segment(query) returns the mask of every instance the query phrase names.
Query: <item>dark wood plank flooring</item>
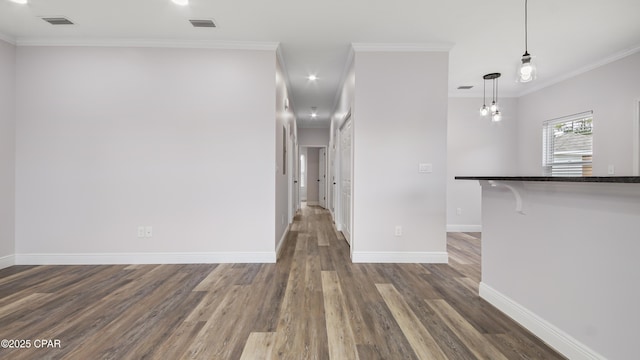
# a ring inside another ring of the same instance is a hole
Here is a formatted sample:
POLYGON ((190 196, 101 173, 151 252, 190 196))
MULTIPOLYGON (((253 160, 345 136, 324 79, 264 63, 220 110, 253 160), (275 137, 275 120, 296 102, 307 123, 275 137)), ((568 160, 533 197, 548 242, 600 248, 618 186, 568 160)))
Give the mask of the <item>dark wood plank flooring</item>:
POLYGON ((128 265, 106 266, 17 266, 0 270, 0 339, 31 340, 31 347, 26 349, 0 349, 0 359, 384 359, 563 359, 558 354, 478 296, 480 276, 480 233, 450 233, 448 239, 449 265, 408 264, 352 264, 349 259, 349 246, 333 226, 328 212, 317 207, 306 207, 297 215, 277 264, 128 265), (60 348, 36 348, 35 339, 60 340, 60 348))

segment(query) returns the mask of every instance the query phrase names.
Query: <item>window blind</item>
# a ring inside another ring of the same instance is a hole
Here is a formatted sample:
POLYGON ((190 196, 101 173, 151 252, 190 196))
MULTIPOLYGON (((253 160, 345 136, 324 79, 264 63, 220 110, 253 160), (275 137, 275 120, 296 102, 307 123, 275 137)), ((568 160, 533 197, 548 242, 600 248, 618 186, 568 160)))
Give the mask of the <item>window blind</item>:
POLYGON ((592 176, 593 138, 593 112, 589 111, 543 122, 543 171, 545 176, 592 176))

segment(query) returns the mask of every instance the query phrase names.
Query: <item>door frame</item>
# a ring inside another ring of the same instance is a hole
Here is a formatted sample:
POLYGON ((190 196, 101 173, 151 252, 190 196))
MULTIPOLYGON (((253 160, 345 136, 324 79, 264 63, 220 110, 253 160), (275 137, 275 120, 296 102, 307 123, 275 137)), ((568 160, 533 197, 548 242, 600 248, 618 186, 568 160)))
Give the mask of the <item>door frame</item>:
POLYGON ((327 147, 323 147, 318 149, 319 161, 319 183, 324 184, 323 186, 319 185, 318 192, 318 201, 320 206, 325 209, 329 208, 327 200, 328 190, 327 176, 328 170, 327 147))
POLYGON ((335 219, 336 229, 341 232, 344 231, 342 221, 343 217, 342 210, 342 131, 347 123, 351 122, 351 151, 350 155, 351 161, 350 167, 351 179, 351 189, 349 209, 350 210, 349 219, 350 238, 348 242, 350 246, 350 254, 352 259, 355 240, 354 231, 354 158, 354 146, 355 122, 350 108, 337 127, 334 142, 336 146, 335 152, 334 169, 336 181, 336 188, 334 191, 334 197, 335 219))
POLYGON ((289 149, 289 153, 287 156, 287 165, 289 189, 288 223, 290 224, 293 222, 296 211, 300 208, 299 195, 299 162, 295 160, 299 157, 296 136, 293 123, 289 123, 287 130, 287 149, 289 149))
MULTIPOLYGON (((317 148, 321 150, 324 150, 326 155, 328 147, 327 145, 308 145, 299 145, 297 153, 301 153, 301 148, 306 148, 307 150, 310 148, 317 148)), ((327 157, 325 154, 324 168, 325 172, 325 177, 327 173, 328 175, 328 164, 327 157)), ((328 189, 327 185, 328 183, 325 178, 325 198, 328 193, 328 189)), ((300 169, 300 159, 298 154, 298 169, 300 169)), ((309 179, 308 174, 308 167, 307 165, 307 174, 306 179, 307 177, 307 184, 309 179)), ((308 165, 308 151, 307 152, 306 160, 308 165)), ((298 172, 298 177, 300 178, 299 170, 298 172)), ((308 191, 308 185, 307 187, 307 193, 308 191)), ((308 198, 308 192, 307 194, 307 200, 308 198)), ((325 206, 326 204, 326 198, 325 200, 325 206)), ((300 183, 297 185, 300 186, 300 183)))
POLYGON ((633 176, 640 176, 640 98, 635 101, 635 107, 633 123, 633 176))

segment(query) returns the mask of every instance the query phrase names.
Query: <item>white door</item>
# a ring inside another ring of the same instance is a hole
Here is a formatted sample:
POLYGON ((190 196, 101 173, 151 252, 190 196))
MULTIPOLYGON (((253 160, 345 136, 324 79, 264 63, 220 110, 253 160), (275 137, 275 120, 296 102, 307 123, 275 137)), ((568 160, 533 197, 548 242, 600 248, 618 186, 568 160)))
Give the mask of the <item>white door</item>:
POLYGON ((334 199, 336 187, 335 170, 334 165, 335 167, 335 143, 329 151, 329 158, 328 175, 327 177, 329 182, 328 191, 327 195, 328 207, 333 217, 335 222, 335 197, 334 199))
POLYGON ((341 129, 340 144, 340 170, 341 192, 340 204, 341 208, 341 229, 348 243, 351 244, 351 218, 352 174, 351 170, 352 158, 352 124, 349 116, 341 129))
POLYGON ((289 222, 291 223, 299 206, 298 194, 299 190, 298 183, 299 174, 298 169, 298 151, 296 141, 293 137, 288 140, 289 149, 290 149, 287 161, 288 161, 289 172, 290 190, 290 199, 289 218, 289 222))
POLYGON ((301 147, 299 154, 299 174, 300 174, 298 183, 299 185, 299 201, 307 201, 307 190, 308 186, 307 177, 308 179, 307 172, 307 156, 308 152, 306 147, 301 147))
POLYGON ((318 187, 318 195, 319 205, 324 208, 326 208, 326 149, 322 147, 319 151, 319 156, 318 187))

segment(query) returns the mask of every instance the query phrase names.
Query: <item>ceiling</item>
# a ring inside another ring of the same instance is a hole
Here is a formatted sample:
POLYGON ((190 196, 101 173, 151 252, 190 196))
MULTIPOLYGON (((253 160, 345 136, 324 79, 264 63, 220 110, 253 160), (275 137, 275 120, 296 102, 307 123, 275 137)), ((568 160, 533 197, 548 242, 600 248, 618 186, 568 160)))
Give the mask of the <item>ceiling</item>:
POLYGON ((278 42, 290 83, 291 102, 301 127, 326 127, 337 97, 351 43, 404 44, 417 43, 450 44, 449 96, 482 96, 482 75, 492 72, 502 72, 499 85, 501 96, 520 96, 640 48, 640 0, 529 0, 529 50, 538 66, 538 80, 523 85, 515 82, 516 69, 524 49, 524 0, 495 0, 489 1, 467 0, 334 0, 312 1, 290 0, 190 0, 188 6, 179 6, 167 0, 29 0, 28 5, 19 5, 7 0, 0 0, 0 37, 19 43, 74 41, 90 44, 94 41, 211 41, 278 42), (70 26, 52 26, 39 18, 65 16, 77 24, 70 26), (188 19, 214 19, 218 27, 214 29, 193 28, 188 19), (460 85, 473 85, 472 90, 456 90, 460 85), (317 107, 317 119, 311 119, 311 107, 317 107), (309 74, 317 74, 318 80, 313 82, 306 79, 309 74))

